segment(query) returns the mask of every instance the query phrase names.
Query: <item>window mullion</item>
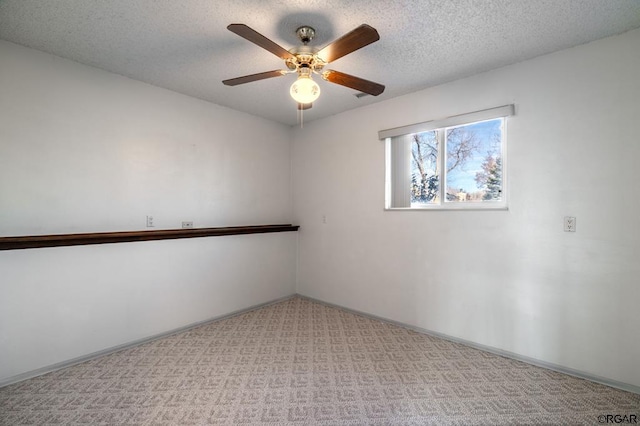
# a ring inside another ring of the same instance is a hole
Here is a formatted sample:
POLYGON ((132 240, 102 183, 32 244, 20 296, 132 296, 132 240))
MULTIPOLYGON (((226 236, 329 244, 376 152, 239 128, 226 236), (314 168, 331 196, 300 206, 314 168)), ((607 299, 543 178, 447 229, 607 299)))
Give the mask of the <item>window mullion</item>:
POLYGON ((444 205, 445 200, 446 188, 445 183, 446 185, 446 160, 446 144, 445 137, 446 129, 439 129, 436 131, 436 135, 438 146, 438 159, 437 157, 439 172, 438 171, 439 187, 439 196, 440 200, 439 205, 444 205))

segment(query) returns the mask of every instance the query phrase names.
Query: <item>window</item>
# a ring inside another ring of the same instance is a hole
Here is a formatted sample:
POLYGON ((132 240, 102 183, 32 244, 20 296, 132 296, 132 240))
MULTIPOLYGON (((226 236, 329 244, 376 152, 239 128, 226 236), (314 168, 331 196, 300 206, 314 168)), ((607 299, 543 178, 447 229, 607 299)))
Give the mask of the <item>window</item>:
POLYGON ((386 142, 386 187, 385 208, 390 209, 506 209, 506 160, 505 156, 506 134, 506 117, 513 114, 513 105, 501 107, 383 131, 378 134, 386 142))

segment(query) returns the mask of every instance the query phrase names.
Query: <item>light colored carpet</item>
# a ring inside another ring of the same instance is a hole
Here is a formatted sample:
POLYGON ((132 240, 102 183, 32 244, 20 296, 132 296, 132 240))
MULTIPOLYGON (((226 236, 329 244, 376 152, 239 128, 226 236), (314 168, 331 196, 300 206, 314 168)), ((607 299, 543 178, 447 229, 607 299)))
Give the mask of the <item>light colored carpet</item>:
POLYGON ((279 303, 193 329, 0 389, 0 423, 4 425, 104 424, 175 425, 224 424, 421 425, 603 425, 603 415, 636 415, 640 420, 640 396, 498 356, 297 297, 279 303))

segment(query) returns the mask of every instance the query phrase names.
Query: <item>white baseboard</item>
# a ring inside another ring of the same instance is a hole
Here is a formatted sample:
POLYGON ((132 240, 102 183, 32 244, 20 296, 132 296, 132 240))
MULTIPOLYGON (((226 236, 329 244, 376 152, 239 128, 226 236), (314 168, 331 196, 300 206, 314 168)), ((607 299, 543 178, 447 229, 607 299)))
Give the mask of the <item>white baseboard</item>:
POLYGON ((378 316, 320 300, 310 297, 298 294, 297 296, 311 301, 366 317, 405 328, 424 334, 440 338, 494 354, 544 368, 602 384, 615 388, 633 393, 640 394, 640 386, 617 381, 570 368, 507 351, 501 349, 480 344, 408 324, 378 316))
POLYGON ((311 301, 373 319, 402 327, 424 334, 429 335, 491 353, 576 377, 588 380, 633 393, 640 394, 640 386, 617 381, 533 358, 497 348, 491 347, 408 324, 367 313, 299 294, 294 294, 239 310, 223 315, 187 325, 182 327, 106 349, 10 377, 0 382, 0 388, 25 380, 65 368, 109 354, 130 348, 210 323, 225 319, 258 309, 296 297, 300 297, 311 301))
POLYGON ((263 303, 255 305, 223 315, 211 318, 184 326, 151 336, 122 344, 58 363, 16 375, 0 381, 0 388, 6 386, 25 380, 39 376, 84 362, 113 353, 124 350, 178 333, 186 331, 193 328, 232 317, 290 299, 297 296, 296 294, 287 296, 263 303))

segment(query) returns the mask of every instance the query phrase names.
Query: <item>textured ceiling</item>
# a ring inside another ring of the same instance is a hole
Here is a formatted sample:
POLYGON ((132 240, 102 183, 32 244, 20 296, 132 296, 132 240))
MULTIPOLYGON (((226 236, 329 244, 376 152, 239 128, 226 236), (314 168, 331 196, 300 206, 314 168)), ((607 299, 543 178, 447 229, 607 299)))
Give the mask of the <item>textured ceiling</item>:
POLYGON ((290 125, 298 123, 296 107, 287 92, 294 79, 292 75, 232 87, 224 86, 221 80, 285 67, 279 58, 227 30, 229 23, 244 23, 287 49, 299 44, 294 32, 300 25, 309 25, 317 29, 313 45, 321 47, 363 23, 373 26, 380 34, 379 41, 333 62, 330 68, 386 85, 385 93, 377 97, 368 96, 358 99, 356 91, 315 78, 322 87, 322 96, 304 116, 306 122, 495 68, 640 27, 640 1, 636 0, 345 0, 244 0, 224 1, 202 0, 0 0, 0 38, 188 95, 290 125))

